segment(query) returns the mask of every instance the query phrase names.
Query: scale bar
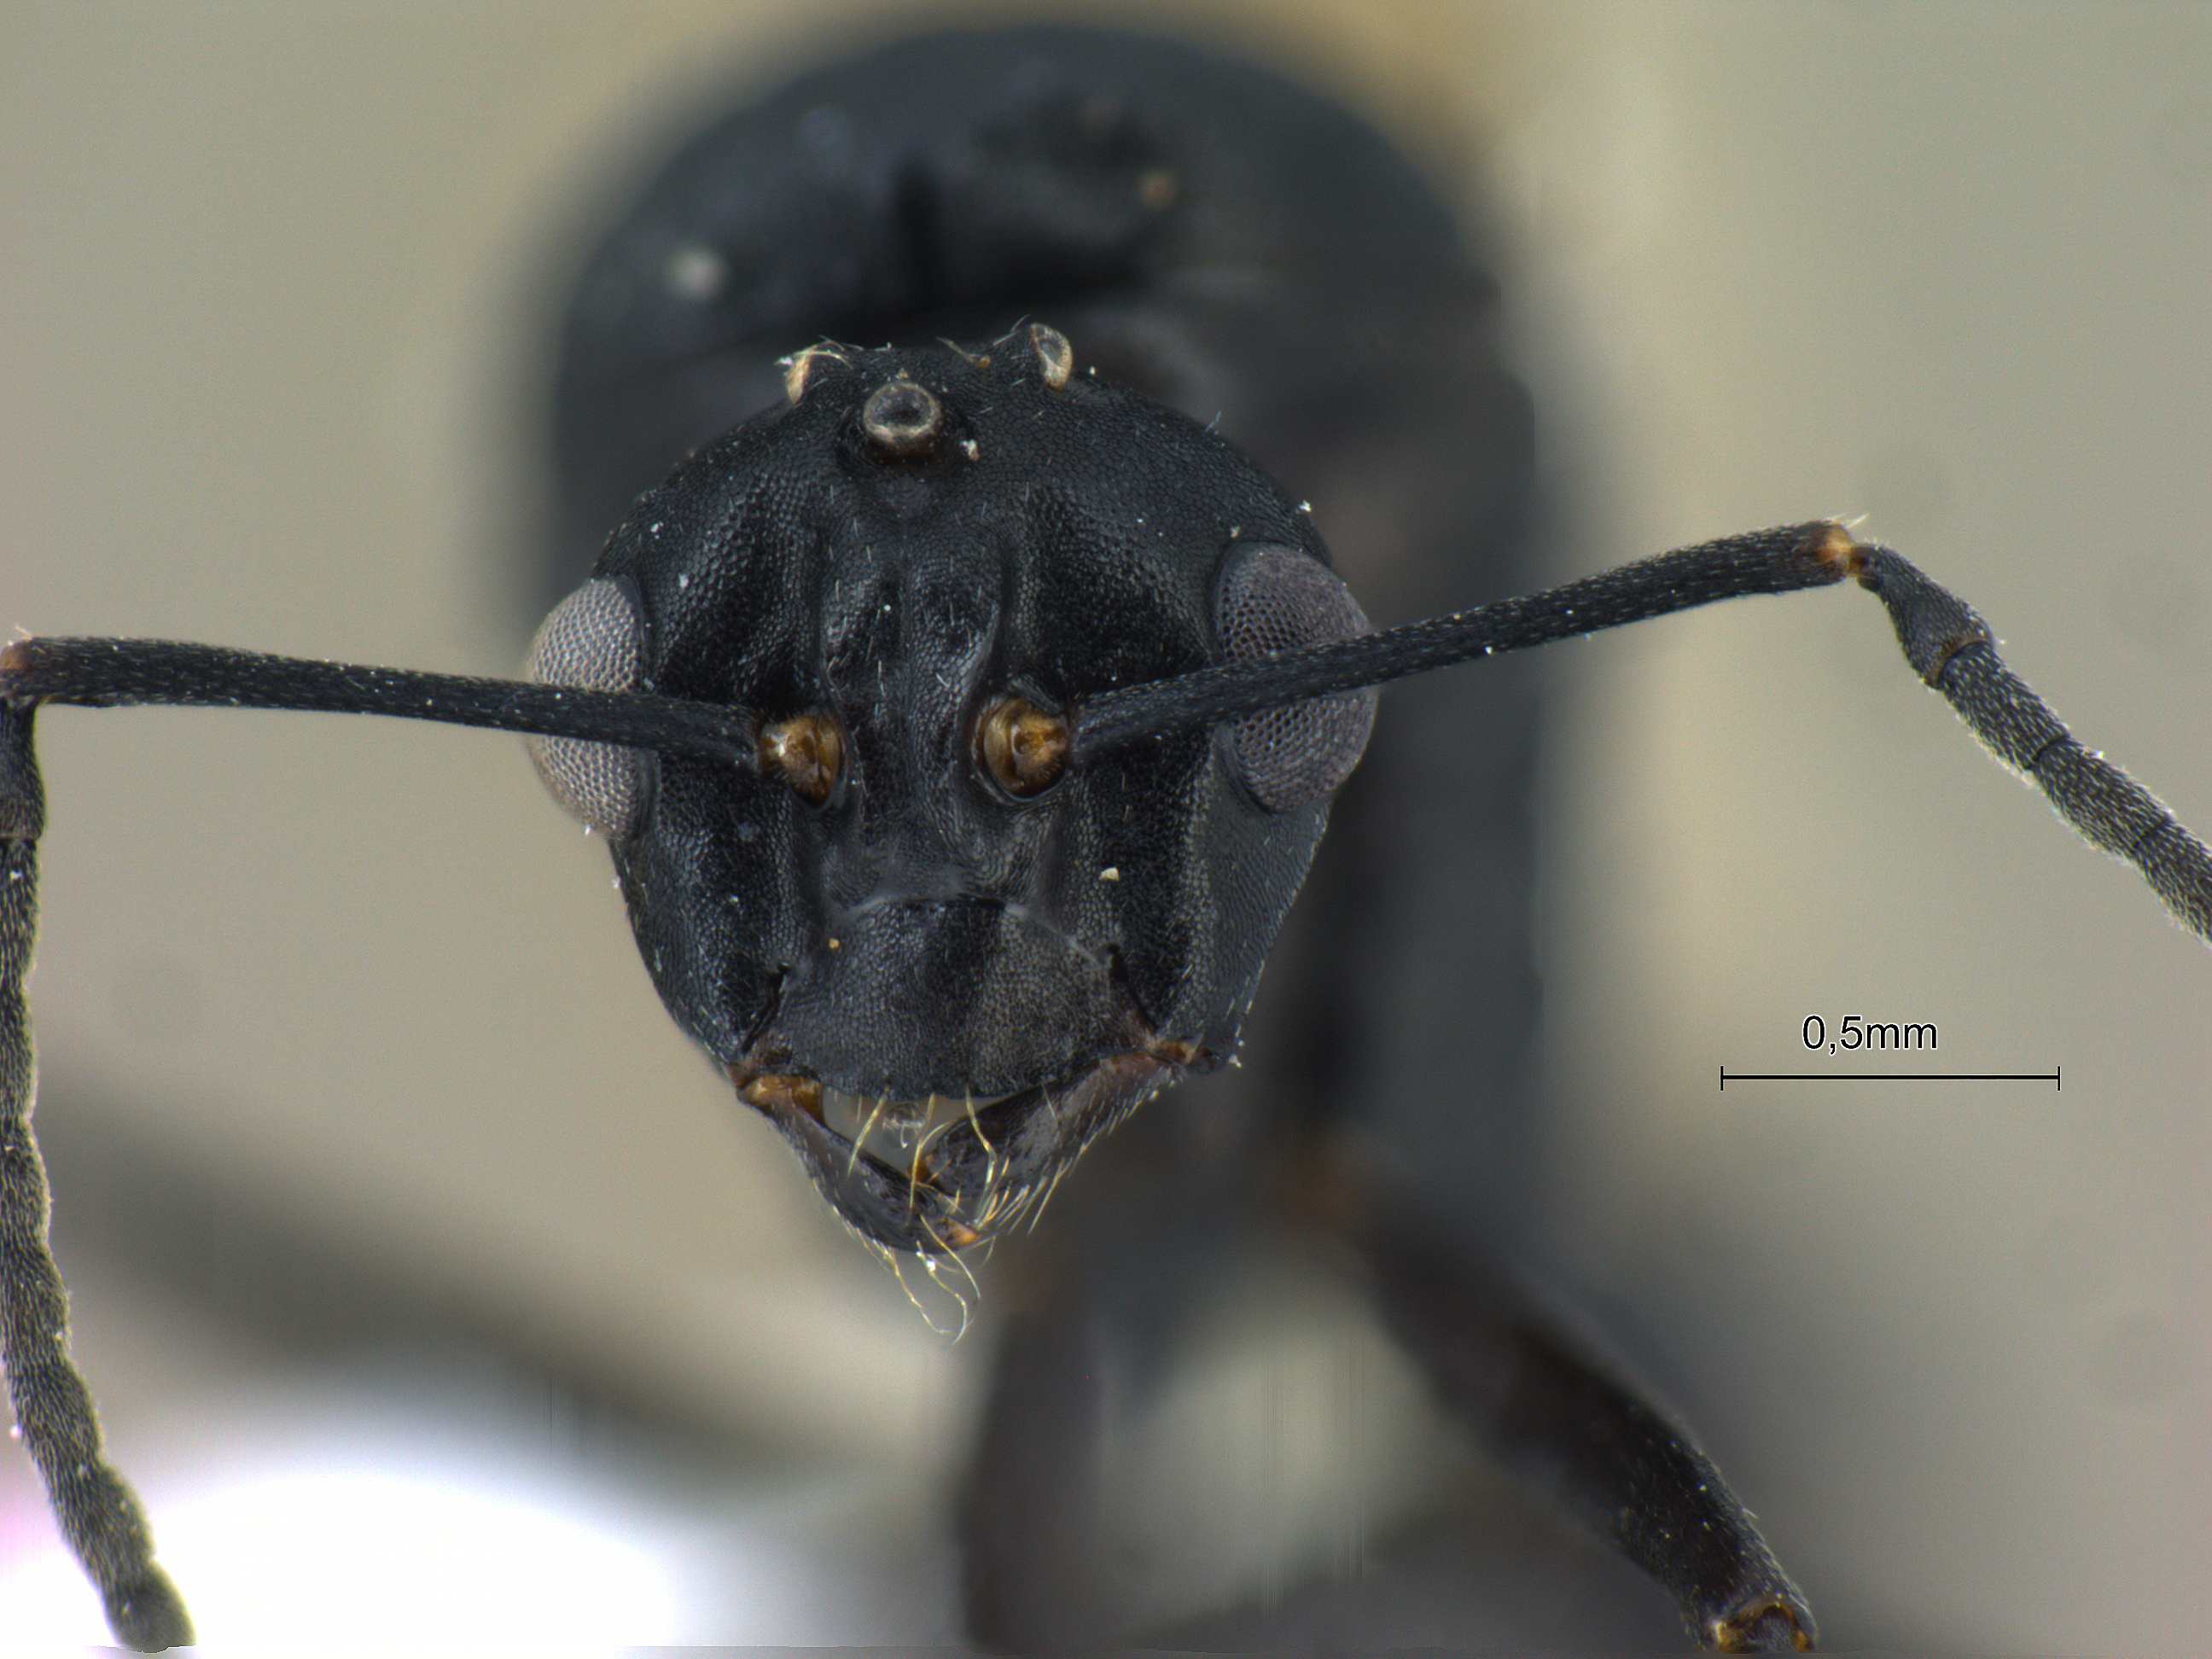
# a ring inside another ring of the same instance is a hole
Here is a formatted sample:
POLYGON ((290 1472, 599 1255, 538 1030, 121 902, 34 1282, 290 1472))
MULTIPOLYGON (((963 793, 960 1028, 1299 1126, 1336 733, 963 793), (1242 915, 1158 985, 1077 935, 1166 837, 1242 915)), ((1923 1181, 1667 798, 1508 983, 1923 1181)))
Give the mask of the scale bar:
POLYGON ((1826 1072, 1814 1073, 1730 1073, 1723 1064, 1720 1071, 1721 1087, 1723 1092, 1729 1081, 1812 1080, 1952 1080, 2052 1081, 2056 1091, 2063 1091, 2063 1067, 2057 1067, 2050 1073, 1881 1073, 1826 1072))

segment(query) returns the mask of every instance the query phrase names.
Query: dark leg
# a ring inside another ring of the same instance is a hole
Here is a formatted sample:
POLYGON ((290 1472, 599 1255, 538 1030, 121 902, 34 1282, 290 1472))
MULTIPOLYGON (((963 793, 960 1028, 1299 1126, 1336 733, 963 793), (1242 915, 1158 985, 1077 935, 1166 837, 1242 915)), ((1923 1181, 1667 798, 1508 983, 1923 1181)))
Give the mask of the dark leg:
MULTIPOLYGON (((1067 1182, 1036 1236, 1012 1240, 988 1267, 986 1305, 994 1322, 991 1379, 957 1510, 967 1635, 986 1648, 1010 1653, 1095 1651, 1119 1646, 1128 1625, 1109 1539, 1101 1534, 1102 1499, 1116 1425, 1139 1413, 1174 1365, 1198 1299, 1254 1220, 1244 1161, 1194 1144, 1187 1124, 1140 1114, 1090 1155, 1083 1179, 1067 1182)), ((1214 1124, 1237 1109, 1234 1086, 1210 1091, 1206 1110, 1214 1124)))
POLYGON ((1304 1173, 1297 1210, 1309 1225, 1317 1216, 1352 1244, 1369 1273, 1385 1321, 1428 1373, 1440 1396, 1513 1474, 1553 1498, 1657 1582, 1674 1597, 1690 1631, 1704 1645, 1722 1651, 1810 1650, 1817 1632, 1806 1600, 1778 1564, 1751 1516, 1685 1429, 1644 1400, 1634 1384, 1563 1329, 1533 1297, 1410 1214, 1408 1206, 1380 1200, 1371 1181, 1340 1158, 1304 1173))
POLYGON ((1012 1316, 1000 1336, 990 1387, 960 1506, 962 1589, 969 1636, 994 1651, 1031 1652, 1070 1647, 1099 1628, 1100 1592, 1093 1571, 1102 1421, 1097 1334, 1079 1291, 1072 1285, 1051 1304, 1012 1316))
POLYGON ((121 1644, 149 1652, 191 1644, 191 1623, 176 1590, 152 1559, 152 1541, 135 1496, 102 1456, 100 1432, 89 1392, 66 1352, 66 1293, 46 1240, 49 1202, 44 1170, 30 1124, 35 1085, 34 1060, 25 990, 36 937, 36 843, 44 823, 43 791, 32 744, 33 707, 0 702, 0 1353, 20 1436, 40 1470, 64 1537, 101 1594, 110 1626, 121 1644))

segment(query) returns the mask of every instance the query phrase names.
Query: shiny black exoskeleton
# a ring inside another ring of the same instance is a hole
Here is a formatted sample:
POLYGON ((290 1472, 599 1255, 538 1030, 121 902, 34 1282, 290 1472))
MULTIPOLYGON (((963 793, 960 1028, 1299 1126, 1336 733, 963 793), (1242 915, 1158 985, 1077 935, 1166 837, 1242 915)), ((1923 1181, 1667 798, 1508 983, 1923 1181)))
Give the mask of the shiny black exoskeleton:
POLYGON ((1322 832, 1329 798, 1364 747, 1373 696, 1158 741, 1014 793, 992 775, 987 727, 1012 702, 1049 722, 1093 693, 1364 629, 1305 511, 1210 428, 1074 368, 1066 337, 1035 324, 976 349, 817 348, 793 360, 777 405, 702 449, 630 508, 586 584, 547 628, 543 676, 750 708, 769 732, 812 721, 834 757, 797 781, 772 759, 759 770, 556 740, 538 748, 556 793, 610 836, 639 948, 671 1012, 791 1138, 827 1195, 866 1237, 891 1249, 927 1252, 981 1241, 1021 1216, 1096 1136, 1183 1070, 1212 1068, 1233 1052, 1264 963, 1322 832), (865 1146, 869 1121, 930 1139, 904 1165, 865 1146))
MULTIPOLYGON (((727 700, 775 719, 834 714, 848 769, 828 799, 660 760, 647 815, 612 841, 641 951, 671 1012, 781 1127, 846 1218, 878 1243, 931 1252, 1020 1214, 1100 1130, 1176 1075, 1226 1060, 1365 720, 1332 733, 1180 735, 1018 802, 991 787, 974 760, 975 726, 994 697, 1017 693, 1055 713, 1104 688, 1365 626, 1343 586, 1300 584, 1329 558, 1291 477, 1361 532, 1336 567, 1364 603, 1409 614, 1464 592, 1471 548, 1507 583, 1531 499, 1527 399, 1493 357, 1491 284, 1425 185, 1378 136, 1341 110, 1252 66, 1141 37, 1043 28, 911 40, 795 81, 708 130, 663 169, 586 265, 567 319, 556 427, 572 588, 611 523, 599 570, 635 610, 635 678, 578 658, 548 677, 727 700), (942 428, 914 454, 868 441, 862 404, 903 374, 941 400, 942 428), (927 1159, 852 1155, 872 1113, 876 1132, 932 1143, 927 1159), (1241 646, 1222 626, 1231 578, 1240 585, 1241 646), (1319 749, 1285 787, 1267 759, 1319 749), (1039 356, 1032 322, 1073 355, 1066 364, 1039 356)), ((1342 1069, 1421 1112, 1438 1109, 1414 1075, 1443 1054, 1433 1032, 1407 1034, 1389 963, 1403 945, 1445 983, 1489 988, 1473 1035, 1510 1070, 1534 1009, 1523 932, 1534 719, 1524 676, 1473 694, 1413 690, 1367 761, 1458 816, 1444 903, 1327 880, 1309 910, 1358 907, 1373 922, 1334 939, 1319 971, 1273 957, 1285 1004, 1318 994, 1340 1014, 1274 1048, 1275 1121, 1320 1115, 1342 1069), (1492 711, 1470 741, 1468 702, 1492 711)), ((1404 856, 1443 823, 1352 805, 1340 813, 1340 871, 1404 856)))
MULTIPOLYGON (((1854 584, 1881 599, 1912 672, 2087 841, 2133 863, 2179 923, 2212 942, 2212 852, 2139 783, 2081 742, 2002 658, 1990 625, 1901 554, 1824 519, 1727 537, 1370 635, 1355 590, 1387 615, 1519 584, 1530 474, 1527 410, 1488 336, 1489 287, 1410 171, 1343 114, 1247 68, 1121 36, 1022 33, 913 42, 804 80, 709 134, 653 186, 584 276, 559 400, 571 507, 594 527, 643 489, 593 574, 568 564, 526 682, 324 661, 172 641, 33 636, 0 648, 0 1350, 20 1438, 119 1639, 148 1650, 190 1643, 191 1625, 131 1489, 105 1456, 49 1237, 27 997, 45 806, 32 730, 41 707, 170 704, 376 714, 526 733, 555 796, 611 842, 647 965, 678 1019, 790 1139, 839 1212, 890 1259, 938 1269, 1043 1209, 1080 1152, 1165 1081, 1250 1053, 1252 1067, 1197 1083, 1094 1152, 1046 1238, 994 1270, 1017 1284, 955 1521, 970 1628, 1006 1645, 1098 1642, 1116 1554, 1093 1522, 1114 1413, 1159 1375, 1231 1232, 1333 1245, 1447 1405, 1495 1454, 1656 1581, 1699 1638, 1717 1649, 1811 1644, 1811 1614, 1743 1507, 1687 1433, 1497 1263, 1515 1231, 1530 1013, 1528 684, 1509 668, 1398 693, 1303 908, 1285 917, 1328 811, 1368 747, 1375 686, 1731 599, 1854 584), (1322 501, 1341 573, 1272 474, 1322 501), (811 337, 759 386, 767 336, 811 337), (1281 988, 1253 998, 1263 957, 1281 988)), ((1460 1614, 1515 1599, 1569 1622, 1588 1598, 1469 1579, 1475 1555, 1440 1563, 1460 1614)), ((1273 1331, 1249 1278, 1211 1305, 1273 1331)))
POLYGON ((995 1644, 1093 1641, 1110 1627, 1090 1513, 1108 1354, 1155 1365, 1231 1236, 1287 1196, 1299 1231, 1340 1235, 1370 1276, 1385 1319, 1502 1461, 1557 1495, 1664 1585, 1699 1638, 1722 1647, 1809 1642, 1810 1613, 1707 1459, 1481 1260, 1513 1220, 1532 1122, 1534 684, 1521 665, 1403 687, 1368 742, 1370 697, 1300 705, 1054 770, 1068 716, 1111 687, 1322 639, 1526 585, 1537 523, 1529 402, 1501 360, 1493 286, 1462 226, 1386 142, 1343 111, 1250 65, 1141 37, 1042 28, 908 40, 792 82, 705 131, 638 195, 585 267, 565 324, 555 437, 564 507, 538 677, 724 702, 758 715, 759 774, 539 744, 540 765, 570 809, 608 830, 643 957, 672 1012, 792 1143, 823 1193, 870 1243, 931 1267, 1038 1213, 1082 1151, 1166 1082, 1241 1057, 1106 1139, 1054 1210, 1050 1252, 1000 1267, 1027 1280, 1005 1329, 959 1522, 969 1626, 995 1644), (1411 1149, 1384 1198, 1316 1154, 1357 1128, 1370 1144, 1411 1149), (1286 921, 1334 798, 1330 845, 1286 921))

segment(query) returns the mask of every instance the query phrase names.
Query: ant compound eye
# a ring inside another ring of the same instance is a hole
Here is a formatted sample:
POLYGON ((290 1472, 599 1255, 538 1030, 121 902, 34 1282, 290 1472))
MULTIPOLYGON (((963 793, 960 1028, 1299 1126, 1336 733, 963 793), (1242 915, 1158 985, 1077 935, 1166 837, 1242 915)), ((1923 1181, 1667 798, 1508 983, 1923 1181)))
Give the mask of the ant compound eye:
MULTIPOLYGON (((597 577, 576 590, 549 615, 533 642, 525 669, 527 677, 542 684, 622 692, 635 688, 642 656, 642 629, 635 610, 618 584, 597 577)), ((557 737, 532 737, 526 739, 535 765, 550 793, 574 817, 614 839, 626 838, 635 830, 644 794, 639 752, 627 747, 557 737)))
POLYGON ((804 799, 817 806, 827 800, 841 778, 844 763, 844 738, 835 719, 824 714, 807 714, 763 726, 757 742, 763 775, 780 778, 804 799))
POLYGON ((1065 716, 1046 711, 1018 696, 1010 695, 999 699, 984 712, 977 728, 977 754, 984 770, 1006 793, 1023 798, 1036 795, 1050 787, 1064 773, 1071 745, 1071 729, 1065 716))
MULTIPOLYGON (((1225 561, 1216 592, 1216 626, 1230 660, 1240 660, 1371 633, 1371 626, 1344 581, 1311 556, 1297 547, 1256 543, 1236 544, 1225 561)), ((1377 692, 1370 688, 1279 706, 1247 717, 1229 728, 1228 742, 1235 769, 1250 795, 1269 811, 1281 811, 1327 798, 1347 779, 1363 755, 1372 726, 1377 692)))

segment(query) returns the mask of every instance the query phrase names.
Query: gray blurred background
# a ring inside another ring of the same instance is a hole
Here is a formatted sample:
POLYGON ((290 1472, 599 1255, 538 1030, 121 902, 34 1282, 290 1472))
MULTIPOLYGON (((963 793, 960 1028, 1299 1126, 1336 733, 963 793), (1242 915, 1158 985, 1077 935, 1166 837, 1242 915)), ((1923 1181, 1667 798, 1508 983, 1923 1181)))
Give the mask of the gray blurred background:
MULTIPOLYGON (((368 1634, 316 1610, 371 1608, 380 1643, 924 1642, 956 1632, 945 1495, 972 1418, 988 1342, 934 1338, 662 1014, 629 946, 603 852, 544 800, 518 744, 479 734, 294 717, 55 712, 41 722, 52 812, 36 1009, 62 1257, 107 1431, 211 1639, 301 1645, 368 1634)), ((1763 1517, 1838 1647, 2184 1652, 2212 1620, 2207 961, 2127 871, 2079 847, 1904 671, 1877 606, 1840 593, 1741 605, 1559 649, 1542 899, 1551 1106, 1536 1254, 1645 1361, 1763 1517), (1718 1072, 1840 1066, 1799 1044, 1807 1014, 1936 1023, 1944 1070, 2064 1071, 2066 1084, 1717 1085, 1718 1072)), ((2212 824, 2212 597, 2203 549, 2212 397, 2212 15, 2201 7, 1364 4, 1115 6, 1110 17, 1237 44, 1364 108, 1507 225, 1506 292, 1580 570, 1711 534, 1822 513, 1856 513, 1981 608, 2059 711, 2197 825, 2212 824)), ((586 206, 732 88, 923 20, 893 6, 182 7, 12 6, 0 66, 0 626, 199 638, 309 654, 497 672, 523 639, 503 587, 531 499, 547 304, 586 206)), ((1259 1319, 1230 1310, 1116 1468, 1117 1556, 1158 1631, 1335 1583, 1340 1639, 1559 1643, 1587 1628, 1564 1603, 1421 1624, 1389 1577, 1425 1512, 1484 1477, 1435 1456, 1420 1388, 1342 1293, 1301 1286, 1259 1319)), ((97 1639, 97 1606, 60 1560, 26 1460, 0 1460, 0 1643, 97 1639)), ((1609 1563, 1509 1518, 1496 1548, 1561 1558, 1558 1583, 1620 1589, 1609 1563)), ((1630 1589, 1626 1628, 1663 1646, 1671 1615, 1630 1589)))

